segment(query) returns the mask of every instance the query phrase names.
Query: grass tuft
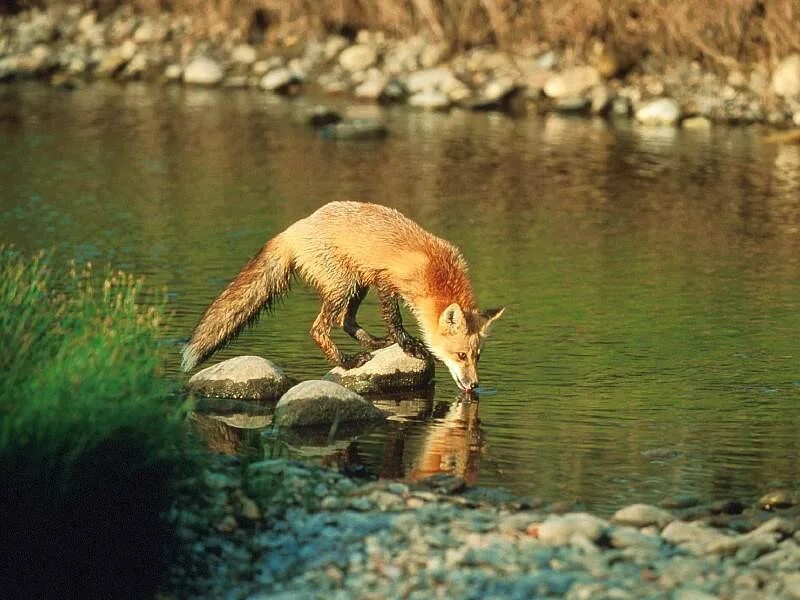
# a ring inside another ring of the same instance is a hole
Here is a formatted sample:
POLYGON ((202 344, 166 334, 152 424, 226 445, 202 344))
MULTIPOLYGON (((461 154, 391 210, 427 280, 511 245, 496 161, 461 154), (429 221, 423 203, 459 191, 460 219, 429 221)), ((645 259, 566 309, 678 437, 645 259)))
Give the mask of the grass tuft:
POLYGON ((170 533, 161 516, 173 499, 172 482, 184 466, 182 417, 161 374, 162 357, 156 349, 162 308, 137 304, 142 284, 124 272, 93 273, 92 267, 56 269, 44 252, 28 258, 9 248, 0 248, 0 397, 0 506, 4 520, 0 542, 11 561, 7 591, 43 594, 49 597, 141 597, 152 593, 162 575, 170 533))

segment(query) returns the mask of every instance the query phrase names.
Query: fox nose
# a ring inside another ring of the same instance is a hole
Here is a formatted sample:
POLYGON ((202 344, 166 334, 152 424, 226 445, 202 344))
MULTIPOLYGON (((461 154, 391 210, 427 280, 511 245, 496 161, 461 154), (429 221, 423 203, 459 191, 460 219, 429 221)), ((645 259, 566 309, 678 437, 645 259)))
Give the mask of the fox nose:
POLYGON ((476 381, 469 384, 469 388, 470 390, 474 390, 478 388, 479 387, 479 383, 476 381))

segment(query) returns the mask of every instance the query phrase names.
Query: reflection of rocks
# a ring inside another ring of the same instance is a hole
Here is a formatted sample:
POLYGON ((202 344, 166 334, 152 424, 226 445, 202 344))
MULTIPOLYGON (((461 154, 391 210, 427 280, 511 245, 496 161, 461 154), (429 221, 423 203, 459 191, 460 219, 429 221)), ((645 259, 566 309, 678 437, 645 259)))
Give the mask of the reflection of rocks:
POLYGON ((331 370, 325 377, 359 393, 387 393, 418 389, 427 387, 432 383, 436 368, 431 360, 426 361, 407 355, 396 343, 391 346, 374 351, 370 360, 360 367, 348 370, 338 367, 331 370))
POLYGON ((332 381, 313 380, 303 382, 293 387, 282 396, 275 409, 275 424, 282 427, 295 427, 378 420, 384 419, 383 413, 359 395, 332 381))
POLYGON ((320 129, 320 136, 327 139, 348 140, 382 139, 388 135, 388 130, 382 122, 370 119, 353 119, 326 125, 320 129))
POLYGON ((264 358, 253 356, 240 356, 217 364, 202 370, 194 375, 186 385, 187 389, 203 396, 226 398, 241 398, 257 400, 267 400, 279 398, 292 384, 279 367, 264 358))

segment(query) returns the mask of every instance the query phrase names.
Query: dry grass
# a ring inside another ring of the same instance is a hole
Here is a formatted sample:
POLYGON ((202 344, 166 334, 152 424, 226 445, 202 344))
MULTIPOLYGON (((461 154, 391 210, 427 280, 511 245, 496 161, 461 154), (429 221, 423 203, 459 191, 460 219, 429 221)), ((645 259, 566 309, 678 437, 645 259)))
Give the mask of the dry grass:
MULTIPOLYGON (((132 4, 142 11, 167 10, 194 15, 205 35, 221 37, 232 25, 245 35, 265 31, 267 41, 289 43, 300 39, 310 31, 354 32, 361 28, 378 29, 394 35, 407 35, 421 31, 457 50, 487 43, 506 47, 535 42, 545 42, 554 47, 569 47, 584 53, 595 39, 625 52, 647 53, 694 58, 719 65, 772 61, 800 48, 800 0, 685 0, 276 0, 134 0, 132 4)), ((94 0, 94 5, 107 9, 122 4, 117 0, 94 0)))

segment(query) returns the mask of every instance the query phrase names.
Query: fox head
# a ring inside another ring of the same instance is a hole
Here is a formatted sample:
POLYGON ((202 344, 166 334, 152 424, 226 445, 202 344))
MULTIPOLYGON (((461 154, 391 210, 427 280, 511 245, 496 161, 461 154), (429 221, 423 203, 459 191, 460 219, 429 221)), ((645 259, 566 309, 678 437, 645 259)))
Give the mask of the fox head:
POLYGON ((504 307, 489 309, 483 311, 475 310, 464 311, 457 302, 446 307, 439 317, 437 330, 427 339, 429 348, 433 355, 447 366, 453 378, 461 390, 468 391, 478 388, 479 382, 477 367, 484 341, 490 326, 504 311, 504 307))

